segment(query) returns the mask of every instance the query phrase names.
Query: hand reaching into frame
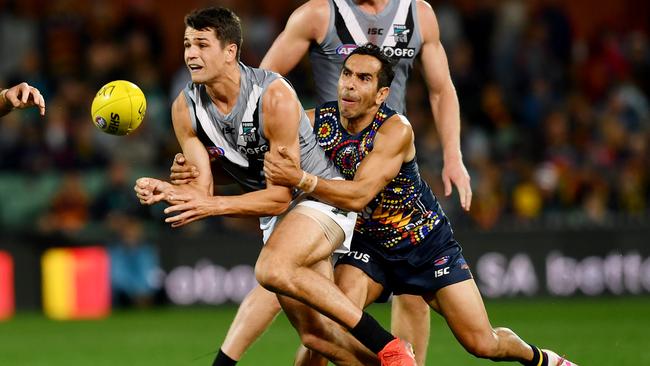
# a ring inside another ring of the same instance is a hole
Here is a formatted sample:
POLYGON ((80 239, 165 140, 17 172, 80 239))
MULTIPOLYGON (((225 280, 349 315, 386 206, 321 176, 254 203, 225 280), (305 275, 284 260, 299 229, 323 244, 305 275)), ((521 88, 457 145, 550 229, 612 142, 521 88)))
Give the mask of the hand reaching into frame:
POLYGON ((453 159, 449 161, 445 160, 442 172, 442 178, 444 186, 444 193, 447 197, 451 195, 452 191, 452 184, 456 186, 459 194, 461 206, 465 211, 469 211, 471 206, 472 196, 472 191, 470 183, 470 177, 467 170, 462 161, 462 159, 453 159))
POLYGON ((4 111, 5 114, 14 109, 22 109, 34 106, 38 107, 41 116, 45 116, 45 100, 38 89, 24 82, 10 88, 0 91, 0 111, 4 111))

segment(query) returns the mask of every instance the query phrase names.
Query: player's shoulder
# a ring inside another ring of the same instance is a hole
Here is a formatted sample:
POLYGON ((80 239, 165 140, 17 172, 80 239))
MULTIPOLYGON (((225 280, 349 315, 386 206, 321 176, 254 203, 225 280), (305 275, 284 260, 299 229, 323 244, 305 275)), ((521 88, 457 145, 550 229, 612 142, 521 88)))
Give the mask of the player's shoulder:
POLYGON ((294 97, 296 94, 293 88, 289 82, 283 77, 279 77, 269 83, 266 91, 264 95, 265 98, 274 99, 274 100, 280 98, 280 99, 290 97, 294 97))
POLYGON ((411 125, 407 117, 403 114, 397 111, 384 103, 380 108, 382 113, 389 116, 384 123, 394 124, 401 127, 399 128, 411 128, 411 125))
POLYGON ((433 15, 434 13, 433 8, 430 3, 424 0, 415 0, 416 4, 416 8, 418 12, 418 15, 424 14, 428 14, 433 15))
POLYGON ((413 134, 413 128, 407 117, 400 113, 396 113, 391 116, 384 122, 379 130, 379 132, 388 136, 397 141, 402 141, 406 142, 411 141, 413 134))
POLYGON ((424 37, 428 38, 435 35, 437 33, 438 25, 436 16, 432 7, 427 1, 421 0, 416 0, 417 17, 420 25, 420 30, 424 37))
POLYGON ((410 152, 413 148, 414 136, 413 129, 407 118, 398 113, 396 113, 388 118, 381 126, 378 130, 376 140, 377 142, 375 146, 380 146, 387 151, 393 153, 401 152, 407 154, 409 158, 404 161, 410 160, 409 150, 410 152))
POLYGON ((291 13, 291 20, 299 24, 312 27, 324 24, 328 24, 330 9, 329 0, 309 0, 291 13))
POLYGON ((394 128, 402 129, 406 131, 410 131, 412 130, 412 126, 410 122, 406 116, 400 113, 396 113, 394 114, 388 118, 384 124, 388 124, 392 126, 396 126, 394 128))
POLYGON ((181 90, 174 100, 172 104, 172 113, 181 113, 188 110, 188 106, 187 101, 185 94, 185 90, 181 90))
POLYGON ((280 77, 269 84, 263 96, 263 108, 264 112, 279 113, 283 113, 295 107, 297 100, 297 96, 294 90, 287 80, 281 77, 280 77))
POLYGON ((193 134, 193 130, 192 125, 188 103, 185 95, 185 91, 183 89, 174 100, 171 107, 172 123, 177 134, 177 136, 188 136, 193 134))
POLYGON ((309 0, 304 4, 297 9, 298 10, 302 8, 306 11, 310 12, 313 16, 317 12, 323 12, 324 10, 328 10, 330 7, 330 1, 332 0, 309 0))

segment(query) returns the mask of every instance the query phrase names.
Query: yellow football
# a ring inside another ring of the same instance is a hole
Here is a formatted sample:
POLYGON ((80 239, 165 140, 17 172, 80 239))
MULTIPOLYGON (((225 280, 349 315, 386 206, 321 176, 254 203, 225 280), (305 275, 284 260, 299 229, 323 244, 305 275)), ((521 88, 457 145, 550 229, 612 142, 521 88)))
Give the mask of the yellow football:
POLYGON ((106 133, 114 135, 124 135, 128 134, 137 128, 141 123, 145 115, 146 109, 146 99, 140 88, 136 85, 128 81, 121 80, 117 80, 108 83, 101 88, 97 93, 92 103, 91 112, 93 122, 97 128, 106 133))

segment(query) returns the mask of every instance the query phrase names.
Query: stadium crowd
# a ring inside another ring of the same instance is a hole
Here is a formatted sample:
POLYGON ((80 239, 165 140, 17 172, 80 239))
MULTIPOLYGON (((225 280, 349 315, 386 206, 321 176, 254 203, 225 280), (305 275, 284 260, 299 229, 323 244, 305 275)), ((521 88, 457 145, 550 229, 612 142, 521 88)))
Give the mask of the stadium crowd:
MULTIPOLYGON (((461 108, 463 154, 472 179, 474 198, 470 214, 462 213, 455 196, 441 201, 456 227, 485 229, 543 227, 581 227, 587 225, 648 224, 650 200, 650 50, 647 20, 598 24, 597 31, 578 32, 577 18, 561 1, 498 1, 433 1, 461 108)), ((182 22, 177 12, 165 18, 157 2, 145 0, 130 2, 53 0, 46 1, 0 1, 0 85, 4 87, 25 81, 39 89, 49 105, 43 119, 35 108, 8 114, 0 120, 0 223, 2 231, 31 231, 35 225, 44 236, 57 233, 72 237, 94 223, 103 226, 114 213, 140 216, 152 214, 140 210, 131 189, 136 172, 147 171, 165 177, 178 147, 171 127, 169 105, 188 79, 180 54, 182 22), (96 129, 89 118, 92 98, 101 85, 115 79, 128 79, 141 87, 148 101, 146 120, 136 132, 126 137, 109 136, 96 129)), ((244 35, 243 62, 257 66, 291 11, 302 2, 289 0, 256 2, 222 1, 242 16, 244 35)), ((408 92, 408 117, 415 127, 419 164, 434 192, 442 198, 442 157, 423 82, 416 67, 408 92)), ((310 70, 305 63, 289 75, 306 108, 313 106, 310 70)), ((206 2, 192 1, 177 6, 200 7, 206 2)))

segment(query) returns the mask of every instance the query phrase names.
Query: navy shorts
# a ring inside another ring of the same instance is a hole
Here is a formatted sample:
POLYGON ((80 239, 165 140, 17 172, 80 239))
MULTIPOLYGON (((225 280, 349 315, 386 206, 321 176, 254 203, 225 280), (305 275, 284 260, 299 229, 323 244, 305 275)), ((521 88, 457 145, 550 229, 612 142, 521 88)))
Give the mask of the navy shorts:
POLYGON ((420 266, 414 266, 406 260, 388 260, 376 251, 363 242, 353 238, 350 252, 341 255, 335 265, 348 264, 360 269, 376 282, 384 286, 384 291, 376 302, 384 302, 388 300, 391 294, 397 295, 404 294, 419 295, 432 294, 446 286, 464 281, 472 278, 472 274, 462 254, 462 250, 459 244, 455 243, 433 257, 420 266))

